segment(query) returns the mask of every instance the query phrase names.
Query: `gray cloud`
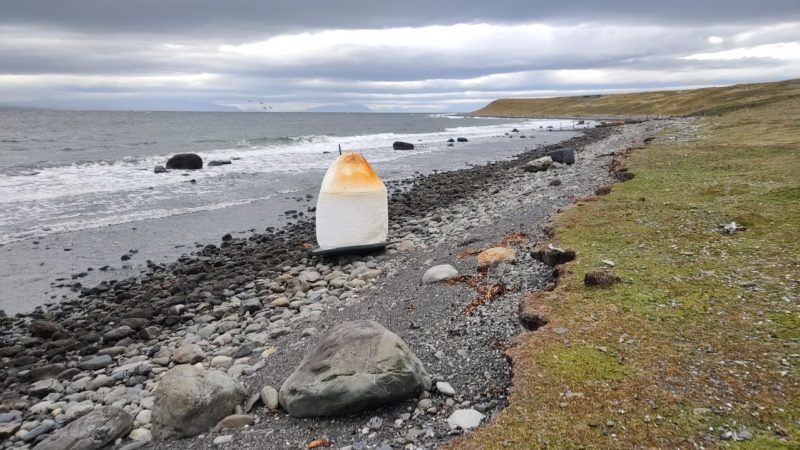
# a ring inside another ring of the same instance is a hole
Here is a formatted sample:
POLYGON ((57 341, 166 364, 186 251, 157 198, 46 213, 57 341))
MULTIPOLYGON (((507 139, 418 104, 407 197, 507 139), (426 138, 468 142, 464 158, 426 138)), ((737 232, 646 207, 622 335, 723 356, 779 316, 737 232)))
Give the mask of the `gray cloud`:
POLYGON ((380 28, 485 21, 505 23, 534 22, 562 23, 615 21, 619 23, 740 24, 761 24, 779 20, 786 21, 800 18, 800 8, 795 0, 732 1, 728 0, 678 0, 651 2, 638 0, 580 1, 559 2, 536 0, 458 0, 412 0, 385 2, 366 0, 331 1, 327 0, 139 0, 135 1, 95 0, 3 0, 3 13, 0 23, 42 25, 86 32, 160 33, 204 34, 211 31, 228 35, 261 31, 265 34, 312 29, 347 28, 380 28))
POLYGON ((640 1, 586 2, 465 1, 461 2, 335 2, 147 0, 132 2, 102 0, 36 1, 2 0, 0 23, 0 103, 35 101, 39 104, 142 108, 205 104, 251 106, 248 100, 267 99, 281 109, 300 109, 321 104, 359 102, 383 110, 412 109, 427 110, 466 109, 497 97, 556 95, 597 91, 692 86, 800 77, 800 9, 795 0, 762 2, 680 1, 649 4, 640 1))

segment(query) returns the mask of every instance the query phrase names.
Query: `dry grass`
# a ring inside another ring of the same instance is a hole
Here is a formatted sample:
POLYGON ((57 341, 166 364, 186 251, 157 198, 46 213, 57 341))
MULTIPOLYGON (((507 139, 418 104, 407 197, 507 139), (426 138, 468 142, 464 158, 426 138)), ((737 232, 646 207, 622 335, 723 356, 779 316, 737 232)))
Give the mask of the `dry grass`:
POLYGON ((789 80, 781 82, 736 85, 727 87, 674 91, 663 91, 623 94, 568 97, 513 99, 500 99, 471 114, 478 116, 532 117, 610 117, 622 115, 717 115, 739 110, 744 110, 761 107, 786 100, 800 98, 800 80, 789 80))
POLYGON ((692 143, 654 143, 630 154, 624 163, 637 177, 614 187, 613 192, 563 212, 555 222, 556 240, 578 252, 578 260, 568 264, 557 289, 538 298, 549 306, 548 325, 521 337, 508 352, 514 359, 514 379, 509 405, 494 422, 450 445, 454 449, 606 448, 800 448, 800 126, 800 100, 794 98, 709 118, 700 140, 692 143), (603 259, 612 259, 623 282, 608 289, 589 289, 582 286, 585 272, 603 268, 603 259), (716 226, 734 220, 747 226, 747 230, 733 235, 721 235, 716 226), (752 433, 752 440, 724 440, 725 432, 752 433))

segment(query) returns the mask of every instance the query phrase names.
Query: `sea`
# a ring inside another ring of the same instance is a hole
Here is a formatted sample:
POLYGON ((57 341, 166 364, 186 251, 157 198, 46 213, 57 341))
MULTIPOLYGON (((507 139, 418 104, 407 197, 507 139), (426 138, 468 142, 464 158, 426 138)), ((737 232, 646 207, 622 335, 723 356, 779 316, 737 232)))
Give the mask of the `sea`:
POLYGON ((141 272, 146 261, 167 262, 202 245, 219 242, 221 236, 229 232, 239 236, 292 222, 287 210, 302 212, 313 206, 322 176, 340 149, 361 151, 384 181, 402 180, 419 174, 451 170, 510 158, 523 151, 567 139, 592 122, 581 124, 570 120, 479 118, 442 114, 333 113, 143 112, 0 111, 0 309, 10 315, 76 295, 55 285, 78 281, 88 286, 105 279, 118 279, 141 272), (202 170, 153 173, 155 165, 163 165, 172 154, 190 152, 200 155, 206 165, 202 170), (416 149, 402 152, 391 148, 394 141, 412 142, 416 149), (208 166, 214 161, 231 161, 230 165, 208 166), (467 138, 448 147, 448 139, 467 138))

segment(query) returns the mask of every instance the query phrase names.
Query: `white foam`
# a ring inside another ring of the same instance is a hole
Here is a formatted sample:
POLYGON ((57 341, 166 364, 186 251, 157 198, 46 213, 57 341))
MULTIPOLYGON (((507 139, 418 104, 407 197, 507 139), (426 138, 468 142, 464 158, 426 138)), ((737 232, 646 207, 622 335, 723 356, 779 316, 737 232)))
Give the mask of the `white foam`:
POLYGON ((337 145, 346 150, 359 150, 374 164, 397 162, 426 153, 450 151, 446 145, 446 139, 464 137, 473 143, 495 139, 515 127, 529 134, 547 130, 547 126, 572 128, 572 121, 544 120, 530 120, 522 122, 501 122, 479 126, 451 127, 439 132, 405 134, 401 133, 385 133, 339 137, 314 135, 286 138, 241 141, 236 147, 197 152, 207 164, 211 160, 232 159, 232 164, 205 168, 199 171, 172 171, 162 174, 153 174, 154 166, 165 163, 170 155, 129 158, 114 162, 87 162, 61 166, 37 168, 19 173, 0 173, 0 242, 10 242, 43 232, 66 231, 224 207, 253 201, 251 195, 246 199, 227 202, 230 198, 220 194, 236 186, 241 177, 260 177, 271 174, 307 172, 313 170, 323 171, 338 154, 337 145), (407 141, 417 147, 410 151, 394 151, 391 146, 393 141, 407 141), (191 198, 196 200, 193 204, 180 208, 163 208, 174 203, 176 198, 191 198), (195 186, 186 182, 191 178, 198 180, 195 186))

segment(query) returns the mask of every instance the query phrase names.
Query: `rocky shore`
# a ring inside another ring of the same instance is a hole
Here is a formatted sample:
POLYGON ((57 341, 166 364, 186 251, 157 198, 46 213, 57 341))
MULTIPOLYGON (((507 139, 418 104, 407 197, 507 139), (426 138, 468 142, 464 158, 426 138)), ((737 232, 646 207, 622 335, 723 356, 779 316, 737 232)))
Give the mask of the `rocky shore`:
POLYGON ((518 319, 518 303, 526 294, 551 287, 553 269, 531 255, 547 239, 545 224, 558 210, 614 181, 613 155, 638 146, 670 122, 661 120, 590 130, 563 143, 523 153, 513 160, 421 177, 390 188, 390 245, 384 254, 321 259, 311 255, 315 231, 311 220, 241 239, 224 236, 219 246, 209 245, 168 265, 148 263, 149 272, 138 278, 112 281, 82 290, 82 297, 12 318, 0 317, 0 448, 56 448, 99 423, 103 431, 82 448, 218 448, 431 448, 494 417, 504 407, 512 368, 503 350, 525 329, 518 319), (306 355, 325 345, 331 331, 351 321, 374 321, 402 341, 419 361, 430 380, 419 374, 419 392, 407 400, 384 404, 345 415, 303 418, 291 416, 279 405, 278 392, 306 355), (575 149, 575 164, 567 164, 539 159, 545 154, 563 149, 575 149), (174 392, 183 390, 197 408, 191 411, 172 406, 174 392), (177 371, 189 383, 169 389, 164 388, 177 371))

